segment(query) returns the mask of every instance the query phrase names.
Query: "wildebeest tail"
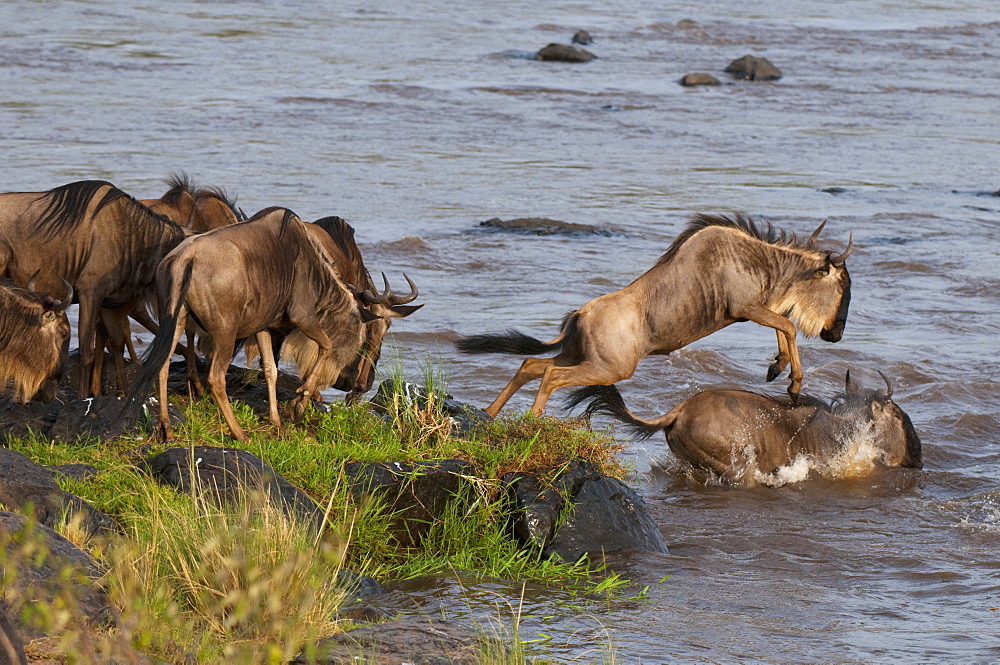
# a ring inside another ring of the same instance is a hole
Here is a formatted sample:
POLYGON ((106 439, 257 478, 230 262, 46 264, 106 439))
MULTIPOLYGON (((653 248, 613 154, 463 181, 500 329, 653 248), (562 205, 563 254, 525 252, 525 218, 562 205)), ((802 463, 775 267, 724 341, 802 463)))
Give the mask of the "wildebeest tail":
POLYGON ((630 434, 642 439, 648 438, 657 432, 667 429, 673 424, 674 419, 672 413, 652 421, 648 421, 637 417, 630 412, 616 386, 612 385, 594 385, 580 388, 571 392, 565 400, 564 404, 567 409, 571 410, 586 402, 584 413, 588 417, 598 414, 609 416, 625 423, 630 434))
POLYGON ((577 316, 576 312, 572 312, 564 318, 559 336, 550 342, 544 342, 513 329, 509 329, 501 333, 492 333, 463 337, 456 341, 455 345, 460 352, 468 354, 489 353, 501 353, 519 355, 536 355, 561 350, 576 335, 577 316))
POLYGON ((158 378, 160 370, 173 352, 173 341, 177 327, 179 314, 191 282, 193 265, 190 261, 184 268, 180 284, 171 283, 169 289, 169 299, 161 315, 157 333, 142 359, 143 365, 132 384, 119 417, 121 419, 133 419, 138 417, 139 409, 151 392, 158 378))

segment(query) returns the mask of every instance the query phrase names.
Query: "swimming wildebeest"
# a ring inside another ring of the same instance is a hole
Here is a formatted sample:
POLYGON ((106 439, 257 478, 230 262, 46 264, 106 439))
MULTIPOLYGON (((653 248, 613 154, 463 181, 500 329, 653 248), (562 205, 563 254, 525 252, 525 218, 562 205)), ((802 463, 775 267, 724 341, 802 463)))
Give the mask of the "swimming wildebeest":
POLYGON ((116 309, 128 306, 143 294, 152 282, 155 270, 161 259, 183 239, 188 232, 165 217, 156 214, 110 183, 102 181, 79 181, 44 192, 0 194, 0 276, 8 276, 17 283, 23 283, 37 271, 38 290, 58 294, 63 288, 62 279, 73 286, 79 306, 78 332, 80 367, 78 393, 83 398, 100 391, 100 377, 93 377, 96 330, 101 308, 116 309))
MULTIPOLYGON (((409 316, 424 305, 407 305, 418 297, 418 289, 410 278, 403 274, 411 291, 405 295, 393 294, 383 273, 383 292, 379 293, 365 265, 360 251, 354 239, 355 231, 345 220, 336 216, 329 216, 304 226, 335 261, 334 267, 342 281, 354 294, 360 305, 379 317, 366 324, 364 342, 355 359, 340 371, 338 376, 322 376, 320 383, 346 392, 345 401, 350 404, 359 400, 361 395, 371 389, 384 338, 391 324, 391 319, 409 316)), ((287 355, 293 357, 301 373, 307 373, 315 362, 318 347, 299 332, 290 334, 287 355)), ((274 356, 278 357, 284 341, 282 336, 272 331, 274 356)), ((252 362, 257 356, 256 346, 251 340, 246 349, 248 362, 252 362)))
MULTIPOLYGON (((160 413, 158 431, 166 441, 171 438, 167 398, 167 381, 171 356, 189 317, 211 338, 211 361, 208 378, 209 387, 235 439, 247 439, 229 404, 225 376, 239 341, 254 336, 262 355, 269 400, 269 420, 280 424, 276 395, 277 370, 272 351, 271 330, 286 336, 297 330, 317 344, 318 358, 305 374, 294 408, 300 415, 310 399, 318 398, 322 376, 335 376, 355 358, 362 343, 364 323, 376 316, 357 304, 354 296, 338 277, 331 258, 292 211, 282 208, 267 208, 249 220, 188 238, 164 259, 157 270, 156 285, 160 327, 127 399, 128 406, 140 405, 159 376, 160 413)), ((186 353, 189 382, 198 383, 193 348, 186 353)))
POLYGON ((789 394, 795 399, 801 387, 802 371, 796 344, 796 331, 832 342, 841 340, 850 301, 850 278, 845 263, 853 248, 852 238, 843 254, 817 249, 816 242, 824 221, 805 242, 769 226, 763 229, 742 214, 731 217, 697 214, 653 267, 622 290, 596 298, 565 317, 560 334, 548 344, 516 331, 463 337, 455 344, 463 353, 506 353, 528 355, 559 351, 555 358, 525 359, 517 373, 485 411, 494 417, 516 391, 529 381, 542 379, 530 412, 539 416, 553 391, 566 386, 609 385, 632 376, 639 362, 649 354, 668 354, 735 322, 751 321, 777 330, 778 353, 766 376, 770 382, 791 363, 789 394))
POLYGON ((859 433, 859 427, 872 434, 881 462, 888 466, 922 468, 921 442, 908 416, 892 399, 892 386, 883 373, 886 390, 864 389, 847 372, 844 393, 830 404, 804 396, 797 405, 788 400, 741 390, 710 390, 696 394, 662 416, 653 420, 640 419, 629 411, 615 386, 589 386, 573 391, 567 401, 569 409, 586 403, 586 414, 603 413, 627 423, 634 433, 645 439, 659 431, 664 431, 668 446, 675 456, 697 468, 710 471, 729 483, 750 483, 758 472, 766 476, 802 457, 821 463, 829 462, 846 449, 848 440, 859 433))
POLYGON ((30 280, 25 289, 18 288, 6 280, 0 280, 0 391, 12 384, 16 401, 26 402, 42 390, 41 398, 48 402, 55 397, 56 382, 48 380, 61 368, 71 331, 65 311, 74 297, 72 287, 65 283, 65 298, 55 301, 48 293, 34 291, 34 280, 30 280))

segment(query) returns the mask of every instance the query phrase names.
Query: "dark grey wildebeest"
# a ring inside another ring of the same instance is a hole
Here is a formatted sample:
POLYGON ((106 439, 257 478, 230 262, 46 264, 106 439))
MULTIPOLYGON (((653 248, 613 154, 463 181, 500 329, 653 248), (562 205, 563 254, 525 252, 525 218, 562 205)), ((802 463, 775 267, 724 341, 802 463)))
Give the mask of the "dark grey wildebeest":
MULTIPOLYGON (((305 376, 295 403, 296 414, 301 414, 309 400, 319 398, 320 376, 338 376, 340 369, 355 359, 363 341, 364 324, 376 316, 359 305, 336 273, 332 259, 293 212, 284 208, 266 208, 247 221, 188 238, 162 260, 155 277, 160 326, 127 399, 127 409, 141 403, 159 377, 159 434, 168 441, 171 437, 167 400, 167 382, 170 358, 189 319, 211 338, 209 389, 218 404, 234 438, 246 441, 246 436, 235 417, 227 397, 225 376, 239 341, 253 336, 262 355, 268 392, 270 421, 279 425, 276 395, 277 369, 272 351, 271 330, 286 335, 297 330, 318 346, 318 357, 305 376)), ((198 383, 193 347, 186 350, 189 382, 198 383)))
POLYGON ((78 332, 80 367, 78 392, 81 398, 100 392, 100 378, 93 373, 96 331, 102 309, 130 309, 152 284, 156 267, 164 256, 189 233, 165 217, 155 213, 110 183, 102 181, 79 181, 43 192, 0 193, 0 276, 6 276, 18 283, 24 283, 37 271, 38 290, 58 294, 63 288, 62 279, 73 286, 79 306, 78 332))
POLYGON ((529 381, 542 379, 530 412, 539 416, 553 391, 566 386, 609 385, 631 377, 640 361, 648 355, 670 353, 735 322, 751 321, 777 330, 778 353, 767 374, 770 382, 791 363, 789 394, 796 398, 801 386, 802 370, 796 343, 796 331, 836 343, 842 336, 850 301, 850 279, 845 262, 854 247, 852 238, 843 254, 818 249, 816 241, 825 221, 805 242, 768 225, 762 228, 746 217, 697 214, 653 267, 622 290, 596 298, 565 317, 560 334, 550 342, 542 342, 514 330, 462 338, 455 344, 464 353, 506 353, 528 355, 559 351, 554 358, 530 358, 524 361, 517 373, 485 411, 494 417, 516 391, 529 381))
POLYGON ((659 418, 648 421, 631 414, 615 386, 590 386, 573 391, 566 403, 571 408, 587 403, 586 414, 602 413, 627 423, 634 434, 644 439, 663 430, 669 448, 675 456, 696 468, 712 472, 727 483, 751 484, 759 473, 766 477, 800 457, 819 465, 829 463, 846 450, 850 441, 868 434, 878 460, 887 466, 922 468, 921 442, 908 416, 892 399, 892 386, 883 373, 886 390, 866 389, 851 379, 848 371, 845 382, 845 392, 830 404, 803 396, 797 405, 789 400, 740 390, 712 390, 698 393, 659 418))
POLYGON ((49 294, 35 291, 33 278, 24 289, 19 288, 6 280, 0 280, 0 391, 12 385, 15 399, 22 402, 29 401, 42 389, 42 399, 49 401, 55 397, 56 381, 48 381, 62 366, 71 330, 65 311, 74 297, 72 288, 64 283, 66 290, 62 301, 53 299, 49 294))

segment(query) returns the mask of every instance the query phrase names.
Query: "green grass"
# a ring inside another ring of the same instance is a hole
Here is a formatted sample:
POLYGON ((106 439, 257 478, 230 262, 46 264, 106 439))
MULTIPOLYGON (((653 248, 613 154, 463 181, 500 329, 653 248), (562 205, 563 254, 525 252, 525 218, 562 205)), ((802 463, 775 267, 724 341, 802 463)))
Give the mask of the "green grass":
MULTIPOLYGON (((142 471, 138 462, 169 447, 154 441, 123 438, 107 443, 60 444, 32 436, 10 444, 40 464, 88 463, 100 469, 97 475, 81 482, 62 477, 59 485, 116 518, 125 534, 106 538, 90 538, 70 521, 60 530, 108 566, 103 583, 121 617, 118 630, 104 636, 104 653, 124 653, 131 647, 168 662, 183 662, 183 653, 196 653, 199 662, 284 662, 316 638, 342 630, 336 614, 344 593, 332 583, 341 567, 384 581, 434 574, 462 573, 545 583, 584 594, 612 594, 627 582, 585 562, 563 563, 520 547, 509 537, 499 478, 507 472, 532 471, 554 474, 574 458, 590 460, 612 475, 625 475, 615 458, 618 447, 613 440, 559 420, 528 416, 489 423, 472 435, 459 438, 441 412, 438 388, 420 405, 400 397, 393 402, 391 424, 363 407, 332 406, 328 413, 309 411, 300 423, 273 426, 236 402, 234 410, 252 441, 237 446, 255 454, 328 510, 326 528, 320 536, 255 496, 227 508, 158 484, 142 471), (342 471, 346 462, 410 462, 451 458, 466 460, 477 468, 468 503, 454 502, 451 514, 434 524, 418 546, 400 547, 392 537, 392 515, 382 500, 353 500, 342 471)), ((205 399, 180 405, 188 421, 175 429, 176 442, 170 447, 234 445, 214 403, 205 399)), ((519 641, 502 656, 488 639, 482 662, 525 662, 519 641)))

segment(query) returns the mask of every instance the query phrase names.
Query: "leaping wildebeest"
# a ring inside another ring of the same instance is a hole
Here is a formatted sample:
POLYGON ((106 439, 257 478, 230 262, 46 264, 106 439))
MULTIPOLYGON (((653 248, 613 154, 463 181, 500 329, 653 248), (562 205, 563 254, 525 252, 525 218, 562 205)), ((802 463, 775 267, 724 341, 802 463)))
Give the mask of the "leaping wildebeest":
POLYGON ((101 308, 116 309, 127 307, 142 295, 152 282, 157 265, 189 232, 165 217, 155 213, 112 184, 104 181, 89 180, 71 183, 43 192, 0 193, 0 276, 6 276, 18 283, 24 283, 37 272, 37 289, 54 294, 63 290, 62 279, 74 288, 79 306, 78 336, 80 372, 78 391, 81 398, 100 392, 100 378, 93 375, 96 330, 101 308))
POLYGON ((74 297, 72 287, 65 283, 65 298, 55 301, 48 293, 34 291, 34 280, 30 280, 25 288, 19 288, 6 280, 0 280, 0 391, 12 384, 15 400, 27 402, 42 390, 42 400, 51 401, 55 395, 56 382, 48 380, 61 368, 71 331, 65 311, 74 297))
POLYGON ((602 413, 627 423, 634 434, 643 439, 663 430, 669 448, 675 456, 696 468, 712 472, 726 483, 751 485, 759 473, 766 476, 802 457, 821 465, 829 463, 847 449, 850 440, 860 434, 869 434, 878 460, 887 466, 922 468, 921 442, 908 416, 892 399, 893 387, 883 373, 886 390, 865 389, 846 373, 845 393, 829 404, 817 399, 803 397, 797 405, 788 400, 741 390, 710 390, 696 394, 659 418, 646 420, 631 414, 615 386, 589 386, 572 391, 566 403, 570 409, 585 403, 587 415, 602 413))
MULTIPOLYGON (((317 359, 305 374, 295 405, 296 414, 301 414, 309 400, 318 398, 322 376, 338 377, 340 370, 354 360, 362 344, 364 323, 377 317, 358 303, 334 270, 333 259, 312 236, 307 227, 293 212, 284 208, 266 208, 247 221, 188 238, 164 259, 157 270, 156 285, 160 327, 147 353, 144 365, 128 394, 126 410, 140 404, 159 377, 159 435, 168 441, 171 437, 167 398, 167 382, 170 358, 189 317, 211 338, 211 361, 208 378, 209 388, 236 440, 247 439, 235 417, 227 397, 225 376, 239 341, 253 336, 261 353, 268 390, 270 422, 279 423, 276 394, 277 370, 272 350, 271 330, 287 335, 297 330, 318 346, 317 359)), ((186 353, 189 382, 198 381, 192 348, 186 353)))
POLYGON ((850 301, 850 278, 845 262, 853 248, 853 237, 842 254, 821 250, 815 245, 824 221, 805 242, 770 225, 761 228, 749 217, 697 214, 652 268, 621 290, 598 297, 565 317, 559 336, 546 343, 516 331, 465 337, 455 343, 463 353, 503 353, 530 355, 559 351, 554 358, 528 358, 485 412, 494 417, 514 393, 530 380, 542 379, 530 412, 539 416, 554 390, 568 386, 609 385, 631 377, 640 361, 648 355, 670 353, 733 323, 749 320, 777 331, 778 353, 766 376, 770 382, 791 363, 789 394, 795 399, 801 387, 802 371, 796 343, 796 331, 835 343, 842 338, 850 301))

